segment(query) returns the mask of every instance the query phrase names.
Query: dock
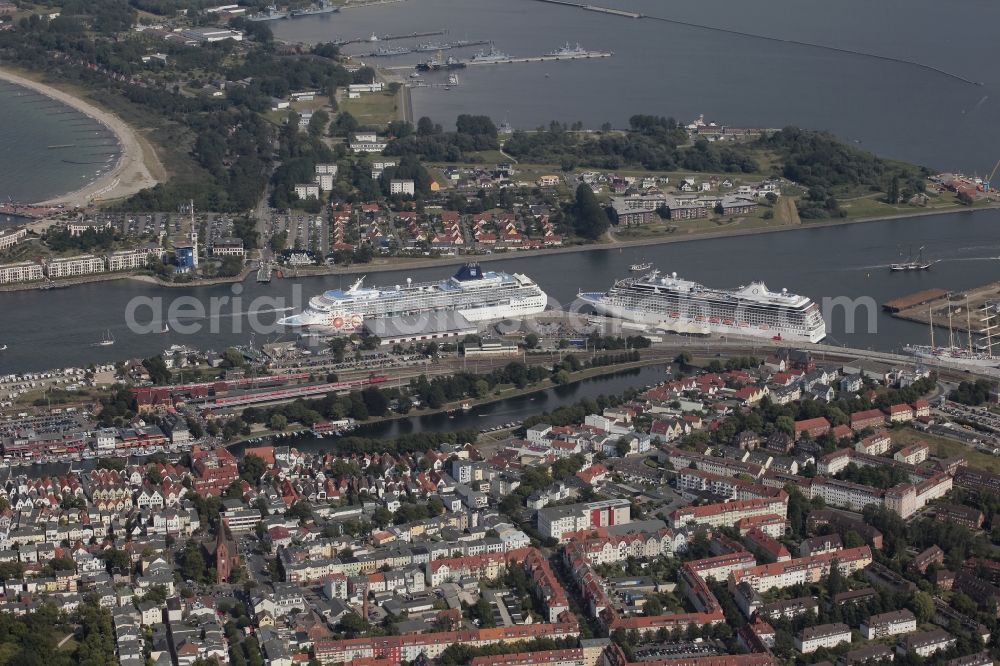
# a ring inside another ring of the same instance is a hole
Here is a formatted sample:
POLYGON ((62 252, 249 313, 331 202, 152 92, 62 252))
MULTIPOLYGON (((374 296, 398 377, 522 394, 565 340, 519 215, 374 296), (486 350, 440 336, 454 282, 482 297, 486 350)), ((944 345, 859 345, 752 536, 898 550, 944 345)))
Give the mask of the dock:
POLYGON ((952 292, 942 289, 929 289, 885 303, 883 306, 893 317, 929 326, 932 317, 935 327, 947 327, 951 318, 951 327, 957 331, 969 332, 970 326, 974 335, 982 333, 987 326, 993 326, 993 335, 997 335, 997 316, 992 316, 993 321, 988 321, 983 310, 989 303, 994 309, 1000 301, 1000 282, 995 282, 976 287, 960 292, 952 292))
MULTIPOLYGON (((459 68, 480 65, 494 65, 503 64, 548 62, 605 58, 613 56, 613 52, 597 51, 587 51, 589 52, 570 55, 549 55, 518 57, 511 57, 495 59, 481 60, 472 59, 468 60, 456 60, 452 62, 459 68)), ((413 65, 383 67, 382 69, 389 71, 406 71, 414 69, 413 65)))
POLYGON ((446 29, 426 32, 416 32, 408 34, 398 35, 388 35, 378 36, 372 35, 376 38, 372 40, 372 36, 345 40, 335 40, 333 43, 339 46, 361 43, 375 43, 389 41, 437 36, 441 36, 447 34, 446 29))
POLYGON ((892 313, 896 313, 916 306, 923 305, 945 297, 949 292, 946 290, 938 288, 932 288, 888 301, 882 306, 884 310, 892 313))
POLYGON ((571 60, 581 60, 611 57, 614 52, 594 51, 572 55, 549 55, 518 57, 514 57, 492 60, 476 60, 462 61, 466 65, 470 66, 477 65, 489 65, 519 63, 544 62, 571 60))
POLYGON ((263 262, 258 269, 256 281, 259 283, 269 283, 272 278, 272 268, 270 262, 263 262))

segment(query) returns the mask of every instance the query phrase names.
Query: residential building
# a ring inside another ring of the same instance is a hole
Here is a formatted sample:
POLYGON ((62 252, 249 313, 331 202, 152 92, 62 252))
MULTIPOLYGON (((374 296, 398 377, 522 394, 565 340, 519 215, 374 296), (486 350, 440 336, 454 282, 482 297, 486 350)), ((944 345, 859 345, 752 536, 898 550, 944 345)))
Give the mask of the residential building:
POLYGON ((804 628, 795 640, 795 646, 798 651, 804 654, 812 653, 821 648, 832 648, 843 643, 851 643, 851 632, 849 627, 842 623, 833 623, 804 628))
POLYGON ((105 259, 91 255, 80 255, 75 257, 48 260, 45 264, 46 275, 52 279, 87 275, 105 272, 105 259))
POLYGON ((301 201, 309 198, 314 198, 318 199, 320 195, 320 189, 318 184, 303 183, 305 184, 294 184, 294 191, 296 195, 301 201))
POLYGON ((912 612, 906 609, 903 609, 871 616, 861 624, 861 631, 866 639, 871 640, 902 634, 910 633, 917 630, 917 624, 916 619, 912 612))
POLYGON ((404 195, 413 196, 415 193, 415 185, 413 180, 405 179, 392 179, 390 182, 390 194, 397 195, 404 195))
POLYGON ((118 251, 107 255, 107 271, 133 270, 147 267, 151 256, 159 259, 163 253, 162 249, 158 248, 139 248, 135 249, 118 251))
POLYGON ((539 531, 543 536, 563 541, 567 533, 576 532, 594 527, 606 527, 630 523, 630 502, 624 499, 612 499, 593 502, 544 508, 537 511, 537 522, 539 531))
POLYGON ((16 228, 4 229, 0 229, 0 251, 6 250, 14 246, 27 236, 27 229, 24 227, 14 227, 16 228))
POLYGON ((9 264, 0 264, 0 284, 8 284, 33 281, 43 279, 43 270, 41 265, 37 263, 28 261, 9 264))
POLYGON ((913 634, 906 636, 897 647, 897 652, 902 655, 917 655, 921 657, 927 657, 939 651, 945 650, 956 644, 956 639, 941 628, 936 628, 931 630, 913 634))

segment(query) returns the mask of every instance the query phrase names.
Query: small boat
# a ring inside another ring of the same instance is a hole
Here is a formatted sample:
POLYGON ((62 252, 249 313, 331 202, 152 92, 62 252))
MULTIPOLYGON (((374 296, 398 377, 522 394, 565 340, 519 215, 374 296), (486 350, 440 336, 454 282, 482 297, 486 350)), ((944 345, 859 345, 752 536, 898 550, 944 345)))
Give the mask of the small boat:
POLYGON ((104 337, 98 342, 93 344, 96 346, 110 346, 115 344, 115 341, 109 329, 106 333, 104 337))
POLYGON ((4 345, 0 346, 0 352, 5 351, 9 348, 8 347, 5 343, 4 345))
POLYGON ((165 334, 170 332, 169 325, 166 323, 164 323, 164 326, 161 332, 165 334))
POLYGON ((630 271, 635 272, 641 272, 646 271, 652 268, 653 264, 650 262, 643 262, 630 265, 630 271))

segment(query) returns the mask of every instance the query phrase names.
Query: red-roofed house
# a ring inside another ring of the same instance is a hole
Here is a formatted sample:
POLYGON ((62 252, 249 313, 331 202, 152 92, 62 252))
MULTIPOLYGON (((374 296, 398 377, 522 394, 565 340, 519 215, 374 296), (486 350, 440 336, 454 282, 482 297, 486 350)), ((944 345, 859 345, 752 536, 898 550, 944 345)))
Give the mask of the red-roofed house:
POLYGON ((794 425, 795 429, 795 439, 798 440, 804 433, 808 433, 813 439, 817 438, 830 431, 831 425, 825 417, 815 417, 817 418, 796 421, 794 425))

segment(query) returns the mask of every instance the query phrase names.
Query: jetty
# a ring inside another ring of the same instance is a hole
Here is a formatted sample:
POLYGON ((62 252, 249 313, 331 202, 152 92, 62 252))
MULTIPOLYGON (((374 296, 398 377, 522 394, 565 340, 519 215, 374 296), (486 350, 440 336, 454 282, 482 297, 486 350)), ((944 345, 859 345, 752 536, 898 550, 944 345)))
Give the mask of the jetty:
POLYGON ((423 32, 417 32, 399 35, 388 35, 378 36, 373 34, 368 37, 340 40, 334 40, 334 44, 340 46, 359 43, 373 43, 398 40, 428 37, 445 35, 448 31, 442 30, 423 32))
POLYGON ((469 66, 478 65, 488 65, 518 63, 545 62, 569 60, 580 60, 600 58, 605 58, 613 56, 613 52, 607 51, 588 51, 581 53, 561 55, 554 54, 535 56, 517 57, 513 57, 494 59, 482 59, 478 60, 474 58, 463 63, 469 66))
POLYGON ((0 203, 0 215, 7 215, 33 219, 41 219, 48 216, 64 212, 62 207, 38 206, 13 202, 0 203))
MULTIPOLYGON (((615 53, 608 51, 588 51, 583 53, 565 54, 550 54, 535 56, 516 57, 512 56, 499 58, 458 60, 451 61, 454 66, 459 68, 468 66, 491 65, 521 63, 531 63, 591 59, 612 57, 615 53)), ((390 71, 405 71, 414 69, 413 65, 386 67, 382 69, 390 71)))

